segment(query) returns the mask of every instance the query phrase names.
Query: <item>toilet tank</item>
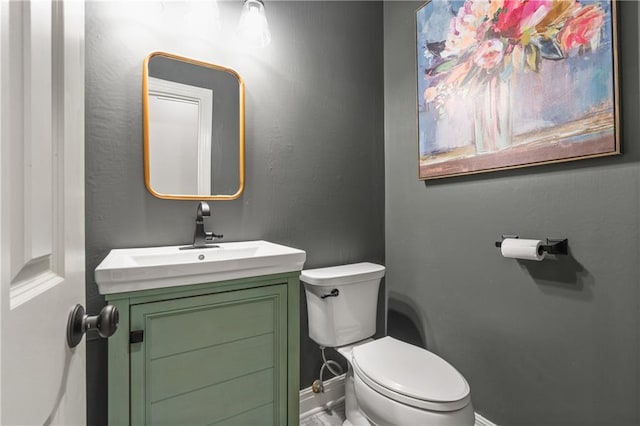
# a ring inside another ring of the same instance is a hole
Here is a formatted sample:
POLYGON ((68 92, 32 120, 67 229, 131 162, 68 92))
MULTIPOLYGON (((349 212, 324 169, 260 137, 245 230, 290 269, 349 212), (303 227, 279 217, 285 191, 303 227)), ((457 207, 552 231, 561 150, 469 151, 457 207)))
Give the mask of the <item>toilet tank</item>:
POLYGON ((376 329, 376 317, 379 286, 385 271, 385 266, 372 263, 365 262, 361 263, 307 270, 303 270, 300 277, 305 289, 308 313, 309 337, 321 346, 334 347, 350 344, 374 336, 376 329))

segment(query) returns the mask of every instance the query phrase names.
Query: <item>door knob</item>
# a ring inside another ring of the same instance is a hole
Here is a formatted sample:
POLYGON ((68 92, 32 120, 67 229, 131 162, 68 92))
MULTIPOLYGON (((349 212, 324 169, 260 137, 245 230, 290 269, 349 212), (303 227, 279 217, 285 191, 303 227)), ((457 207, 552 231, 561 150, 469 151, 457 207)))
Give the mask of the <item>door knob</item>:
POLYGON ((117 329, 119 318, 119 313, 117 309, 114 305, 108 305, 104 306, 98 315, 94 316, 87 315, 82 305, 77 304, 70 313, 67 328, 67 342, 70 348, 77 346, 86 332, 90 330, 96 330, 101 337, 107 338, 114 334, 117 329))

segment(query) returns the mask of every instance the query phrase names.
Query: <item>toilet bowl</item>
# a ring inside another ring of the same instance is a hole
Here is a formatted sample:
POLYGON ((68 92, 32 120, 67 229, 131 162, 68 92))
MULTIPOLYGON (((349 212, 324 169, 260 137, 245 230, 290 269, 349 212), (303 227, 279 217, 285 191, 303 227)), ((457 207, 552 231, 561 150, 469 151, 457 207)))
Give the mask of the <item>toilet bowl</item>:
POLYGON ((468 383, 456 369, 440 357, 422 348, 388 337, 373 340, 379 284, 384 272, 384 266, 368 263, 361 263, 302 271, 301 280, 304 284, 307 300, 310 337, 320 345, 334 348, 349 362, 345 382, 345 408, 347 420, 343 424, 349 426, 384 425, 425 425, 460 426, 473 425, 475 420, 468 383))
POLYGON ((348 361, 350 370, 347 380, 353 380, 353 396, 357 399, 358 407, 370 423, 359 424, 393 425, 474 425, 475 417, 471 403, 469 385, 461 374, 445 360, 426 350, 389 337, 337 349, 348 361))

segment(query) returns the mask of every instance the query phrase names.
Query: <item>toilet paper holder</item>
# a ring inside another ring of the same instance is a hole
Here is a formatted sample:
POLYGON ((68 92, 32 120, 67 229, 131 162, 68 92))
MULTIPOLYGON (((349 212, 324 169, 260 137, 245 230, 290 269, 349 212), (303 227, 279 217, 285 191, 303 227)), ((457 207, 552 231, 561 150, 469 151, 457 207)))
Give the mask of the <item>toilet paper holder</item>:
MULTIPOLYGON (((546 238, 546 244, 541 245, 540 248, 543 252, 550 254, 559 255, 568 255, 568 239, 552 239, 546 238)), ((502 240, 498 241, 495 242, 495 247, 500 248, 502 245, 502 241, 507 238, 513 238, 517 239, 520 237, 516 235, 502 235, 502 240)))

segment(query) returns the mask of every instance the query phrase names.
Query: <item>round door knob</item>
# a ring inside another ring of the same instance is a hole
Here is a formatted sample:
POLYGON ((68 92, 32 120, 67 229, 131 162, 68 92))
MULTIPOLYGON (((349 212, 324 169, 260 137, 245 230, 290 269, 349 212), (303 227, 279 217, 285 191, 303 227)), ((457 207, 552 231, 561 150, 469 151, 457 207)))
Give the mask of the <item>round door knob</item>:
POLYGON ((86 315, 83 305, 77 304, 70 313, 67 328, 67 344, 72 348, 78 345, 82 339, 83 335, 90 330, 96 330, 101 337, 107 338, 114 334, 117 329, 119 318, 119 314, 117 308, 113 305, 105 305, 97 316, 92 316, 86 315))

